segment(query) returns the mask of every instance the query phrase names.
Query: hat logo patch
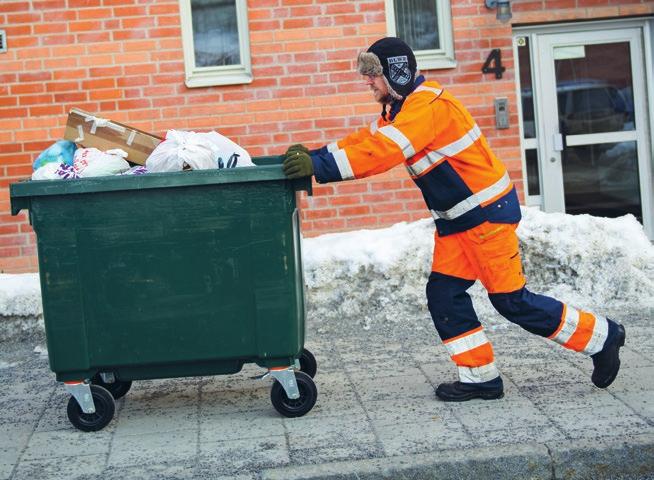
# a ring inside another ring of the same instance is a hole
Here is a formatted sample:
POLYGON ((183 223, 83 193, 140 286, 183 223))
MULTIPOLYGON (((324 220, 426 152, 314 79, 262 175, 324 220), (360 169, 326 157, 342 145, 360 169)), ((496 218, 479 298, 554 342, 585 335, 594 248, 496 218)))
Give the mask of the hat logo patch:
POLYGON ((409 67, 408 58, 405 54, 404 56, 400 56, 390 57, 387 59, 389 70, 390 79, 391 81, 400 85, 406 85, 411 79, 411 73, 409 67))

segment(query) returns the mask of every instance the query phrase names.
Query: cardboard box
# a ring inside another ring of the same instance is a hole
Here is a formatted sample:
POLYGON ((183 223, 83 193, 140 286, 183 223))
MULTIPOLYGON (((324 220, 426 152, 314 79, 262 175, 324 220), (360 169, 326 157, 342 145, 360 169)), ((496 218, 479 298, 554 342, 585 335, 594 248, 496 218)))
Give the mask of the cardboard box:
POLYGON ((153 149, 164 139, 154 135, 126 125, 96 116, 79 109, 73 108, 69 114, 64 135, 65 139, 87 148, 94 147, 102 151, 119 148, 128 153, 127 160, 132 163, 143 165, 153 149))

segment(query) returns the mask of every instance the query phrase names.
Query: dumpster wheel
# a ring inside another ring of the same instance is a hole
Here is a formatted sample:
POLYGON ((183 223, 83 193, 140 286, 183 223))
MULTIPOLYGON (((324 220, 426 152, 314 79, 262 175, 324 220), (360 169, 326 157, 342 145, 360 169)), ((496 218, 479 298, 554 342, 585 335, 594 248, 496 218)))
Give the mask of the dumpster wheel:
POLYGON ((308 374, 311 378, 315 377, 317 370, 317 364, 316 360, 314 356, 310 351, 305 348, 303 348, 301 352, 299 360, 300 364, 300 371, 308 374))
POLYGON ((317 388, 312 378, 302 371, 295 371, 295 377, 300 396, 296 399, 290 399, 286 394, 280 382, 275 380, 271 389, 271 401, 276 410, 284 416, 290 418, 303 416, 311 410, 316 402, 318 393, 317 388))
POLYGON ((109 391, 115 400, 121 398, 128 393, 131 387, 132 383, 131 381, 122 381, 117 379, 110 383, 104 381, 102 378, 100 372, 91 378, 91 383, 102 387, 109 391))
POLYGON ((102 430, 112 419, 115 412, 115 406, 114 399, 109 391, 102 387, 97 385, 91 385, 90 389, 95 409, 95 413, 84 413, 77 400, 73 397, 70 397, 67 408, 67 414, 70 421, 73 425, 80 430, 88 432, 102 430))

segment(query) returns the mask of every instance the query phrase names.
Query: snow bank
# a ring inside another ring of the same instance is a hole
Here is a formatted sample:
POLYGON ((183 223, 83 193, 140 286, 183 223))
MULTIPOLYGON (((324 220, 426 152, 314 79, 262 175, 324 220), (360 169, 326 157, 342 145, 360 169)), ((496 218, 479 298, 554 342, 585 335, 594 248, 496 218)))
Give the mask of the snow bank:
MULTIPOLYGON (((330 234, 303 240, 303 256, 309 315, 312 321, 326 323, 344 319, 368 329, 375 323, 415 322, 416 317, 428 316, 425 297, 425 286, 430 271, 433 247, 433 221, 427 219, 412 223, 400 223, 386 229, 330 234)), ((518 231, 528 287, 534 292, 552 295, 579 308, 600 312, 626 305, 637 308, 654 306, 654 249, 637 220, 632 215, 615 219, 597 218, 586 215, 546 214, 535 208, 523 208, 523 220, 518 231)), ((498 318, 478 281, 469 291, 482 321, 494 322, 498 318)))
POLYGON ((42 314, 40 286, 38 274, 34 273, 28 274, 0 274, 0 315, 5 316, 36 316, 42 314))
MULTIPOLYGON (((339 328, 344 325, 368 329, 374 324, 396 325, 403 323, 419 328, 429 324, 425 296, 425 287, 430 270, 433 246, 433 221, 426 219, 411 223, 399 223, 389 228, 323 235, 303 240, 303 253, 309 321, 325 327, 339 328)), ((654 308, 654 248, 633 216, 610 219, 582 215, 546 214, 534 208, 523 208, 524 217, 518 230, 528 286, 534 292, 552 295, 579 308, 596 311, 647 308, 654 308)), ((38 274, 19 275, 0 275, 0 316, 37 316, 42 314, 38 274)), ((502 324, 487 298, 485 291, 478 282, 469 290, 481 320, 491 326, 502 324)))

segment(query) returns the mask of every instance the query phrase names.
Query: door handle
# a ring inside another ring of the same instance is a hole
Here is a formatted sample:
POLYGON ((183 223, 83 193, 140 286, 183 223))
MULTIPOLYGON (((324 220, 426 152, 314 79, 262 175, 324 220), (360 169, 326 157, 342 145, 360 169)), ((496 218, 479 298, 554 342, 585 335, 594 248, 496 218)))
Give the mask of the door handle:
POLYGON ((564 146, 563 143, 563 137, 561 133, 556 133, 554 134, 553 135, 553 150, 559 152, 563 151, 564 146))

